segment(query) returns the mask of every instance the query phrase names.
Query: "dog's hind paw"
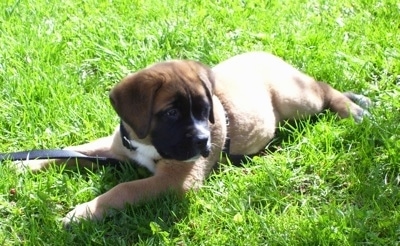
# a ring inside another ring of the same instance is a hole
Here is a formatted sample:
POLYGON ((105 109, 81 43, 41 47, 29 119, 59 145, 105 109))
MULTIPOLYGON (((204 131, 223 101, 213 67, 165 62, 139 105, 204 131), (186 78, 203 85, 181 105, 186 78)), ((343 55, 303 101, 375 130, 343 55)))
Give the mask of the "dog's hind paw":
POLYGON ((359 108, 354 111, 353 110, 352 116, 354 120, 358 123, 362 122, 364 118, 365 117, 369 117, 371 115, 368 110, 364 109, 365 108, 357 107, 359 108))
POLYGON ((370 116, 370 114, 368 110, 366 110, 372 106, 372 102, 368 97, 350 92, 348 92, 342 93, 354 103, 352 107, 351 105, 349 109, 354 120, 359 123, 363 121, 364 116, 370 116))
POLYGON ((352 101, 364 109, 367 109, 371 107, 372 106, 372 102, 369 98, 365 96, 360 94, 356 94, 352 92, 344 92, 346 93, 342 93, 352 101))

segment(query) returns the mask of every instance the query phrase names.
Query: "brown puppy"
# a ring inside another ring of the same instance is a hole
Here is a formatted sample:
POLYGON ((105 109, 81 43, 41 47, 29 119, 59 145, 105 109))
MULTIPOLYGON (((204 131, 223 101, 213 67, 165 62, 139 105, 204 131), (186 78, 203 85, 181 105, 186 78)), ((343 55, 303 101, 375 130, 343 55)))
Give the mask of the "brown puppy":
MULTIPOLYGON (((227 135, 230 137, 230 154, 253 154, 262 150, 273 137, 278 123, 288 119, 300 118, 318 113, 325 109, 337 112, 340 117, 352 117, 359 122, 366 111, 354 102, 366 108, 370 105, 369 98, 351 93, 343 94, 324 83, 318 82, 289 65, 279 58, 263 52, 252 52, 233 57, 211 69, 200 63, 192 61, 172 61, 155 64, 128 76, 113 88, 110 94, 111 103, 123 122, 112 135, 87 144, 67 148, 89 155, 105 156, 122 160, 135 160, 155 174, 148 178, 119 184, 107 192, 86 203, 77 206, 64 218, 64 224, 80 218, 89 219, 101 219, 109 208, 122 209, 127 204, 131 204, 157 196, 169 190, 173 190, 182 193, 201 184, 220 157, 227 135)), ((25 163, 32 169, 38 170, 46 166, 50 161, 29 161, 25 163)))

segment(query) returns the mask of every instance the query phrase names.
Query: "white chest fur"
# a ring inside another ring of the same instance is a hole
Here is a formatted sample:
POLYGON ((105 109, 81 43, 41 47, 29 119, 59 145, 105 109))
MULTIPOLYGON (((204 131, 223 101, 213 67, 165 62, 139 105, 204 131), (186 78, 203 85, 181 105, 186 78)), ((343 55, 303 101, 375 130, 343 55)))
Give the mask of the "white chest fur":
POLYGON ((161 159, 161 157, 155 148, 151 145, 145 145, 134 140, 129 140, 131 144, 131 146, 135 148, 135 150, 130 150, 126 148, 124 148, 125 154, 132 160, 136 162, 140 165, 145 167, 150 171, 154 173, 155 171, 155 162, 160 159, 161 159))

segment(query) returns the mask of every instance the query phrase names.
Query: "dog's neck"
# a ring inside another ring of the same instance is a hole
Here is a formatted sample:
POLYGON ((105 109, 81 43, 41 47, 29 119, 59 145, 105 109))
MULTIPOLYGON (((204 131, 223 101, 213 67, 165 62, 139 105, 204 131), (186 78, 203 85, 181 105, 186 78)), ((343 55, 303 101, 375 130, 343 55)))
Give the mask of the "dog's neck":
MULTIPOLYGON (((131 151, 135 151, 139 148, 138 147, 133 145, 128 131, 121 119, 120 126, 120 130, 121 140, 124 147, 131 151)), ((228 131, 227 134, 225 142, 222 151, 224 153, 230 158, 232 163, 236 165, 239 165, 242 160, 244 160, 244 155, 231 155, 230 152, 230 139, 228 131)), ((225 118, 227 127, 229 128, 229 124, 230 124, 227 112, 224 109, 225 113, 225 118)), ((152 171, 150 168, 149 169, 152 171)))
POLYGON ((242 165, 242 162, 246 161, 246 156, 250 157, 254 155, 243 155, 239 154, 239 155, 230 153, 230 144, 231 140, 229 134, 229 128, 230 122, 227 111, 226 111, 224 107, 225 120, 227 128, 227 131, 224 145, 222 151, 223 154, 227 157, 228 157, 231 163, 238 166, 242 165))
POLYGON ((129 159, 134 161, 138 164, 145 167, 150 171, 154 173, 156 164, 161 158, 161 157, 157 151, 154 146, 138 141, 134 138, 132 139, 132 134, 136 138, 135 134, 128 131, 131 130, 126 128, 129 126, 125 126, 121 120, 120 127, 120 134, 122 143, 125 148, 125 152, 129 159))

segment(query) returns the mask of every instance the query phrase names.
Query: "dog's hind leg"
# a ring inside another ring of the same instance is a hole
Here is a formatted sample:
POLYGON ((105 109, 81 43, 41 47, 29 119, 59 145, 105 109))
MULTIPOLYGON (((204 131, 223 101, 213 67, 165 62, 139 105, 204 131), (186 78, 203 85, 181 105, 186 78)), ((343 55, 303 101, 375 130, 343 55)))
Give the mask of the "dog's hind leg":
POLYGON ((367 110, 371 105, 371 100, 365 96, 349 92, 342 93, 333 88, 329 85, 322 82, 318 82, 318 84, 322 90, 323 94, 324 106, 332 111, 337 113, 341 118, 346 118, 351 117, 357 122, 362 122, 363 116, 368 114, 367 110))
POLYGON ((331 86, 323 82, 317 82, 312 78, 300 72, 290 79, 286 80, 281 84, 276 83, 271 95, 278 121, 289 119, 303 118, 304 117, 316 114, 326 109, 328 109, 338 114, 339 117, 344 118, 352 117, 355 121, 359 122, 362 121, 364 115, 368 113, 366 109, 371 105, 371 101, 367 97, 349 92, 343 93, 335 89, 331 86))

